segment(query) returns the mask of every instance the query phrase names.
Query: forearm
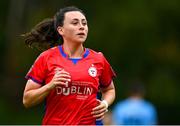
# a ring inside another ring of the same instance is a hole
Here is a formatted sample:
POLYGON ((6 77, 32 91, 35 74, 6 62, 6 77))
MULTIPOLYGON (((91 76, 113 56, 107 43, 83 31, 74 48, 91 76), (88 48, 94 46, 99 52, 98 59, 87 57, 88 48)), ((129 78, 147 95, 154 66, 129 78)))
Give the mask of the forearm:
POLYGON ((36 105, 42 102, 46 97, 49 93, 51 89, 50 89, 48 84, 46 85, 41 87, 37 89, 33 89, 25 92, 24 95, 23 99, 23 103, 26 108, 36 105))
POLYGON ((110 86, 108 88, 104 89, 102 89, 102 99, 106 101, 107 101, 109 107, 114 101, 115 99, 115 90, 113 82, 112 82, 110 86))
POLYGON ((100 120, 104 118, 105 113, 107 112, 108 106, 110 106, 113 102, 115 98, 115 91, 113 81, 108 87, 104 88, 101 89, 102 97, 102 101, 100 101, 98 100, 100 104, 94 108, 92 109, 92 113, 95 118, 100 119, 100 120))
POLYGON ((107 101, 109 107, 114 101, 115 99, 115 90, 113 89, 111 89, 107 91, 102 93, 102 99, 106 101, 107 101))
POLYGON ((45 86, 42 86, 35 82, 30 79, 27 82, 24 93, 23 99, 23 103, 25 107, 30 107, 42 102, 46 97, 52 89, 53 89, 58 85, 67 85, 67 82, 69 82, 71 77, 68 72, 67 72, 63 70, 57 72, 56 73, 52 79, 49 83, 44 85, 45 86))

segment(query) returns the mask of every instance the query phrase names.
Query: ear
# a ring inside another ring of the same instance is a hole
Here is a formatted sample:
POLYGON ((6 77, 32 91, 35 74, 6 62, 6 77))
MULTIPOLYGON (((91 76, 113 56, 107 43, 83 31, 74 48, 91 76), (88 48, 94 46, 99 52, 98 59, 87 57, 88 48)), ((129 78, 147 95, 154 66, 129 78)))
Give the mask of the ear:
POLYGON ((63 27, 59 26, 57 28, 58 33, 61 35, 63 35, 63 27))

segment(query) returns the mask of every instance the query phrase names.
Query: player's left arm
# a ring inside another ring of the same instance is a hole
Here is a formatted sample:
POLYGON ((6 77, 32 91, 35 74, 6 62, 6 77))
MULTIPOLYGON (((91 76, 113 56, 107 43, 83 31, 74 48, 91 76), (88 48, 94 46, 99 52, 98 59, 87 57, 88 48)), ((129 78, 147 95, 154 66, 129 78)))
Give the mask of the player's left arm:
POLYGON ((95 117, 99 120, 103 119, 106 112, 107 112, 108 108, 108 106, 110 106, 113 102, 115 98, 115 89, 113 81, 111 81, 111 84, 107 87, 101 88, 102 98, 101 102, 99 99, 98 102, 99 100, 99 105, 97 107, 93 108, 93 109, 92 113, 94 117, 95 117))

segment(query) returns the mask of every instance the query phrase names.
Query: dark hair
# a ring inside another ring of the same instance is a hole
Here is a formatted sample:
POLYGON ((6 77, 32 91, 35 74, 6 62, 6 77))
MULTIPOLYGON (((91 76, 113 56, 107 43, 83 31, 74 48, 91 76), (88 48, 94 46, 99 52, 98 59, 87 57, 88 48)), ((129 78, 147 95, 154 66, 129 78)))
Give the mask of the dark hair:
POLYGON ((29 32, 22 35, 25 39, 25 44, 31 47, 35 47, 41 50, 47 49, 54 46, 58 45, 60 43, 59 41, 60 39, 63 43, 63 39, 62 37, 57 31, 57 27, 59 26, 63 26, 65 13, 67 12, 74 11, 78 11, 85 15, 83 11, 80 9, 74 6, 71 6, 60 9, 56 14, 55 14, 53 18, 49 18, 44 20, 39 23, 29 32))
POLYGON ((143 96, 145 93, 145 89, 144 85, 140 82, 134 82, 134 83, 128 86, 128 91, 129 95, 138 95, 143 96))

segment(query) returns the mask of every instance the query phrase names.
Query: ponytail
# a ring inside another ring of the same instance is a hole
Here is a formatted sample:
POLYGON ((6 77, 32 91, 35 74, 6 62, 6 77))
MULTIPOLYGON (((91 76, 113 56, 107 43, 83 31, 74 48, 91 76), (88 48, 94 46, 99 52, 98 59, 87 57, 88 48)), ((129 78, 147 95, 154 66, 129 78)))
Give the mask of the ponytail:
POLYGON ((39 49, 43 50, 57 45, 60 44, 59 41, 60 39, 63 43, 63 39, 61 35, 56 30, 58 26, 63 26, 64 20, 65 16, 64 18, 66 12, 74 11, 78 11, 85 15, 82 10, 74 6, 71 6, 60 9, 55 15, 54 18, 46 19, 41 22, 34 27, 31 31, 27 33, 22 35, 25 39, 25 42, 28 46, 33 47, 35 46, 36 47, 39 49))
POLYGON ((62 38, 57 31, 54 26, 54 20, 50 18, 51 19, 47 18, 49 19, 46 19, 37 24, 31 31, 22 35, 23 36, 25 40, 25 44, 29 46, 30 47, 35 47, 39 49, 40 50, 45 50, 51 47, 58 45, 59 43, 58 41, 62 38))

